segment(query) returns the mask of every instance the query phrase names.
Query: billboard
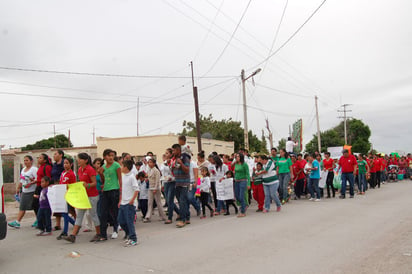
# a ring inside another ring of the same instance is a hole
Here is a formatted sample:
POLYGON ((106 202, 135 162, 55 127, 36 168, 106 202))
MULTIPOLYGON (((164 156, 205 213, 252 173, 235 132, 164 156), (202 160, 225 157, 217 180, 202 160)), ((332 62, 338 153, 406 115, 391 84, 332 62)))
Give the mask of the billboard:
POLYGON ((294 123, 292 127, 293 127, 292 134, 292 138, 297 144, 297 146, 295 146, 294 151, 295 153, 299 153, 302 151, 303 147, 303 125, 302 119, 300 119, 294 123))

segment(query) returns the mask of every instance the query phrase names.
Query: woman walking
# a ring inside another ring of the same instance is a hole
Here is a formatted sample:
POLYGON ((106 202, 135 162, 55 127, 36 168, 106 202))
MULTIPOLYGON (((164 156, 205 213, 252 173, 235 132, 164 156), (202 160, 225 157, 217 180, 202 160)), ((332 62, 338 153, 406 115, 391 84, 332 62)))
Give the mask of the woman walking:
POLYGON ((245 217, 246 215, 246 205, 245 194, 250 186, 250 179, 249 166, 245 163, 244 154, 240 153, 236 155, 235 162, 235 180, 234 187, 236 200, 240 203, 240 213, 237 217, 245 217))
POLYGON ((20 223, 25 214, 26 210, 33 210, 33 196, 36 188, 37 168, 33 166, 33 159, 30 155, 24 156, 24 162, 25 168, 22 169, 20 177, 20 182, 18 186, 17 195, 19 195, 22 190, 19 211, 17 218, 15 221, 8 223, 9 227, 20 228, 20 223))
POLYGON ((166 217, 161 206, 161 187, 160 180, 161 174, 159 169, 157 166, 156 161, 152 158, 148 160, 148 170, 147 177, 149 181, 149 188, 148 211, 143 222, 145 223, 150 222, 151 216, 152 216, 153 206, 153 201, 155 201, 158 206, 159 215, 162 221, 166 221, 166 217))
POLYGON ((288 184, 290 183, 291 179, 291 174, 293 173, 292 166, 293 164, 288 154, 285 149, 281 149, 280 152, 280 157, 276 163, 277 167, 277 172, 279 179, 279 193, 282 200, 282 204, 286 203, 288 199, 288 184))
MULTIPOLYGON (((92 242, 104 241, 108 238, 101 238, 100 223, 97 213, 97 203, 99 198, 99 194, 96 187, 97 184, 96 179, 96 172, 92 165, 91 157, 86 153, 79 153, 78 156, 78 162, 79 166, 78 175, 79 181, 83 182, 85 188, 91 205, 89 212, 95 225, 96 235, 89 241, 92 242)), ((72 243, 76 242, 76 236, 80 229, 85 214, 88 209, 77 209, 77 213, 74 227, 70 235, 62 238, 72 243)))

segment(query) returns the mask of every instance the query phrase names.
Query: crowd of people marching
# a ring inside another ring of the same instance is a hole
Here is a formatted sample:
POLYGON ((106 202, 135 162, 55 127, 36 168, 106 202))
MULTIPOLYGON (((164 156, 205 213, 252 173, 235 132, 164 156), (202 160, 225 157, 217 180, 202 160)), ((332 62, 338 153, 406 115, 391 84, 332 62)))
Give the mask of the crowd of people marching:
POLYGON ((20 229, 20 223, 27 210, 34 210, 37 218, 32 226, 38 229, 38 236, 50 236, 53 230, 63 230, 57 239, 74 243, 82 226, 85 232, 90 231, 93 223, 96 233, 90 242, 105 242, 108 238, 108 227, 112 225, 113 231, 109 238, 116 239, 120 229, 124 231, 125 246, 135 246, 138 242, 134 224, 140 217, 145 224, 151 222, 156 207, 160 220, 167 224, 172 224, 174 215, 177 229, 189 225, 193 214, 202 219, 207 218, 206 207, 209 211, 209 216, 229 215, 232 207, 238 218, 245 217, 252 198, 258 203, 257 212, 268 213, 274 201, 277 211, 281 211, 283 205, 292 199, 296 200, 306 198, 311 201, 319 202, 323 198, 334 198, 340 187, 339 198, 344 199, 347 195, 346 189, 349 185, 349 197, 354 198, 356 185, 357 195, 364 195, 368 188, 378 188, 387 181, 392 173, 392 166, 398 167, 397 172, 408 178, 412 178, 412 158, 410 154, 406 156, 372 154, 355 156, 345 149, 340 159, 332 159, 329 153, 324 153, 324 158, 318 153, 301 155, 293 153, 293 142, 289 142, 285 149, 272 148, 269 155, 250 155, 243 149, 231 155, 222 155, 215 152, 206 156, 202 150, 195 158, 186 142, 185 136, 179 136, 178 143, 167 149, 158 163, 150 151, 141 161, 135 162, 129 153, 118 154, 110 149, 104 150, 102 157, 92 160, 87 153, 79 153, 77 159, 79 168, 76 174, 73 170, 73 159, 65 156, 63 150, 57 150, 54 154, 54 164, 46 154, 41 154, 34 166, 34 159, 29 155, 25 156, 17 193, 20 198, 20 208, 17 219, 8 225, 20 229), (48 198, 48 191, 53 184, 71 184, 81 181, 91 204, 91 209, 76 209, 68 205, 68 212, 53 213, 48 198), (229 181, 233 186, 234 197, 226 200, 220 200, 216 191, 222 180, 229 181), (52 229, 52 213, 55 219, 55 225, 52 229), (69 233, 69 223, 74 227, 69 233))

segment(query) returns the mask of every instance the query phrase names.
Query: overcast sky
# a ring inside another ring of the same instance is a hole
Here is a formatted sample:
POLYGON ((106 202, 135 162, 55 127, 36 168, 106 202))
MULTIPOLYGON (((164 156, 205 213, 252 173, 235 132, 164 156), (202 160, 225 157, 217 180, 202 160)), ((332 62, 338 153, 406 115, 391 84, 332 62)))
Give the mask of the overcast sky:
POLYGON ((91 145, 93 126, 97 136, 115 137, 136 135, 137 97, 140 97, 139 128, 141 136, 181 132, 183 120, 194 120, 194 112, 191 81, 189 62, 194 61, 195 83, 199 88, 200 111, 204 116, 212 113, 215 119, 230 118, 243 122, 240 77, 242 67, 248 76, 258 67, 264 70, 247 82, 248 126, 260 137, 267 117, 273 130, 276 146, 279 139, 288 135, 289 125, 302 117, 304 126, 304 143, 308 142, 316 131, 314 96, 319 96, 320 125, 322 132, 340 123, 338 109, 341 104, 350 104, 351 116, 363 120, 372 130, 371 142, 378 151, 389 152, 393 150, 411 151, 412 54, 412 2, 407 0, 328 0, 296 36, 266 62, 261 63, 291 36, 320 4, 322 0, 257 0, 226 0, 76 1, 37 1, 1 0, 0 5, 0 67, 142 76, 167 76, 173 78, 109 77, 18 71, 0 69, 0 144, 13 147, 19 147, 53 135, 53 124, 58 132, 67 135, 69 128, 74 146, 91 145))

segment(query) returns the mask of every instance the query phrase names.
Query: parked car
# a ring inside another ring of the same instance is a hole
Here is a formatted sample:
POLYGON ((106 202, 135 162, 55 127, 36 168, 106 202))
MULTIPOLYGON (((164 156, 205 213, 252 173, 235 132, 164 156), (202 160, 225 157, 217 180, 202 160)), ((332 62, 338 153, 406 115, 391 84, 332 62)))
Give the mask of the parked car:
POLYGON ((5 208, 4 201, 4 195, 3 176, 2 166, 1 153, 1 145, 0 148, 0 240, 4 239, 6 237, 7 231, 7 223, 6 216, 4 213, 5 208))

